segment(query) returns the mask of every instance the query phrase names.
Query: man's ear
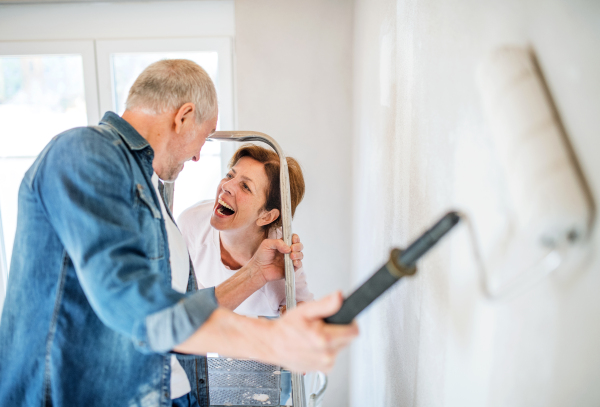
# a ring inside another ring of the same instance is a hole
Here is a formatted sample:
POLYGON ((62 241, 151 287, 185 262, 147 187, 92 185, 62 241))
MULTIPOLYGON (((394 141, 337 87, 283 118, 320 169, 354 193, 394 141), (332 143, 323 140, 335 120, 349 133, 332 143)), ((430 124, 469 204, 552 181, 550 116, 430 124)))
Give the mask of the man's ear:
POLYGON ((273 222, 279 217, 280 213, 278 209, 273 209, 269 211, 266 211, 263 210, 256 222, 257 226, 264 226, 272 223, 273 222))
POLYGON ((174 129, 177 134, 181 134, 182 131, 186 125, 195 123, 195 104, 189 102, 182 105, 177 111, 174 118, 174 129))

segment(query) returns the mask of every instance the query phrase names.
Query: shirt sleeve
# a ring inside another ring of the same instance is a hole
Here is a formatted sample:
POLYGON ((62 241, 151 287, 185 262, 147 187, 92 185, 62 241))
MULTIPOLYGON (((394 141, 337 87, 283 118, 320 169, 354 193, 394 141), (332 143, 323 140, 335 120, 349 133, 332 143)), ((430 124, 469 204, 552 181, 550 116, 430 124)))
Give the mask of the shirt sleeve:
MULTIPOLYGON (((208 289, 186 294, 175 292, 166 277, 169 273, 161 273, 152 268, 146 248, 146 230, 141 230, 136 199, 136 186, 133 180, 131 165, 125 153, 114 143, 90 128, 82 128, 59 136, 48 149, 32 183, 46 212, 48 220, 57 234, 74 266, 78 280, 90 305, 102 322, 110 328, 132 339, 137 348, 144 352, 167 352, 186 339, 205 322, 217 306, 214 290, 208 289)), ((158 260, 167 267, 168 259, 158 260)))
MULTIPOLYGON (((306 276, 302 268, 295 271, 295 277, 296 299, 297 302, 304 301, 314 301, 314 295, 309 291, 306 276)), ((286 305, 285 293, 280 303, 280 306, 286 305)))

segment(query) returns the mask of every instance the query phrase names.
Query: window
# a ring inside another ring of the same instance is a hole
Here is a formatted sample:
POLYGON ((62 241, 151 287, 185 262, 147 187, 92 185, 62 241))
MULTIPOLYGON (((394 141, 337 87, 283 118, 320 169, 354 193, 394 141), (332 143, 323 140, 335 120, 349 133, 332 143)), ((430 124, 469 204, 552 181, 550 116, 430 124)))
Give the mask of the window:
MULTIPOLYGON (((211 77, 217 89, 219 100, 219 120, 216 128, 233 128, 231 101, 232 87, 231 80, 232 72, 230 39, 226 38, 188 38, 184 39, 120 40, 104 40, 96 42, 99 81, 104 85, 100 87, 100 102, 102 111, 113 110, 120 114, 124 111, 127 93, 134 81, 146 66, 161 59, 190 59, 204 68, 211 77)), ((206 143, 202 150, 199 162, 187 164, 175 183, 174 209, 173 213, 176 219, 184 209, 201 200, 214 198, 216 187, 223 174, 227 160, 232 152, 232 146, 227 146, 220 143, 206 143)))
POLYGON ((17 194, 21 179, 38 154, 53 136, 67 129, 78 126, 85 126, 91 120, 97 120, 98 99, 94 84, 95 68, 93 57, 93 42, 55 42, 51 44, 36 42, 17 43, 13 42, 0 43, 0 223, 2 229, 2 239, 0 245, 4 283, 9 269, 17 216, 17 194), (84 59, 88 62, 86 71, 84 67, 84 59))
MULTIPOLYGON (((107 4, 98 5, 72 4, 0 5, 0 313, 3 303, 16 225, 18 188, 24 174, 40 151, 54 135, 73 127, 97 123, 105 111, 110 110, 122 114, 129 88, 139 73, 152 62, 166 58, 180 58, 191 59, 203 66, 215 82, 219 99, 219 128, 234 129, 232 67, 233 1, 217 2, 185 2, 187 13, 183 13, 170 2, 107 4), (142 10, 146 18, 138 18, 142 10)), ((203 149, 200 162, 187 164, 176 182, 175 215, 198 200, 212 198, 233 149, 232 143, 207 143, 203 149)))

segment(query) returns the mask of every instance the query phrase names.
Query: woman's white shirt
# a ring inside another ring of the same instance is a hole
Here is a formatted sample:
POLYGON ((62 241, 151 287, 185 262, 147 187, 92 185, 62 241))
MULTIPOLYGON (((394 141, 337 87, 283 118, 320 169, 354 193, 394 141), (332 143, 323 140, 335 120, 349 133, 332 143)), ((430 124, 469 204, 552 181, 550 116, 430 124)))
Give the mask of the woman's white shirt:
MULTIPOLYGON (((197 281, 200 288, 217 286, 235 274, 237 270, 231 270, 222 263, 221 257, 219 231, 210 226, 210 219, 215 201, 209 201, 202 201, 185 210, 180 216, 177 221, 191 257, 197 281)), ((285 305, 285 281, 281 280, 269 282, 250 296, 233 311, 241 315, 264 316, 278 316, 280 306, 285 305)), ((308 289, 305 273, 300 269, 295 272, 296 301, 310 301, 315 297, 308 289)), ((282 233, 280 229, 269 234, 270 239, 281 238, 282 233)))
MULTIPOLYGON (((152 182, 154 186, 160 202, 162 215, 165 221, 165 225, 167 232, 169 250, 172 281, 172 288, 177 291, 182 293, 186 292, 189 275, 189 262, 188 251, 182 234, 172 220, 165 207, 158 188, 158 176, 154 173, 152 177, 152 182)), ((171 398, 174 399, 183 396, 191 391, 190 383, 184 370, 174 355, 171 358, 171 398)))

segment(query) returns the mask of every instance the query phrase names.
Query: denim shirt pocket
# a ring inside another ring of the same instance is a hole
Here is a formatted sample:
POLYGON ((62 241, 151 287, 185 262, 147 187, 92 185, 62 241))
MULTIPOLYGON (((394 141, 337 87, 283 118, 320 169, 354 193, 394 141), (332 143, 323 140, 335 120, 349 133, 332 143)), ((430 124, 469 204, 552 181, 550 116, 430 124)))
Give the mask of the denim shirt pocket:
POLYGON ((138 219, 144 236, 145 248, 150 260, 158 260, 164 258, 164 240, 161 222, 162 218, 162 214, 160 209, 156 207, 152 197, 144 186, 138 183, 136 186, 136 195, 135 204, 138 210, 138 219))

